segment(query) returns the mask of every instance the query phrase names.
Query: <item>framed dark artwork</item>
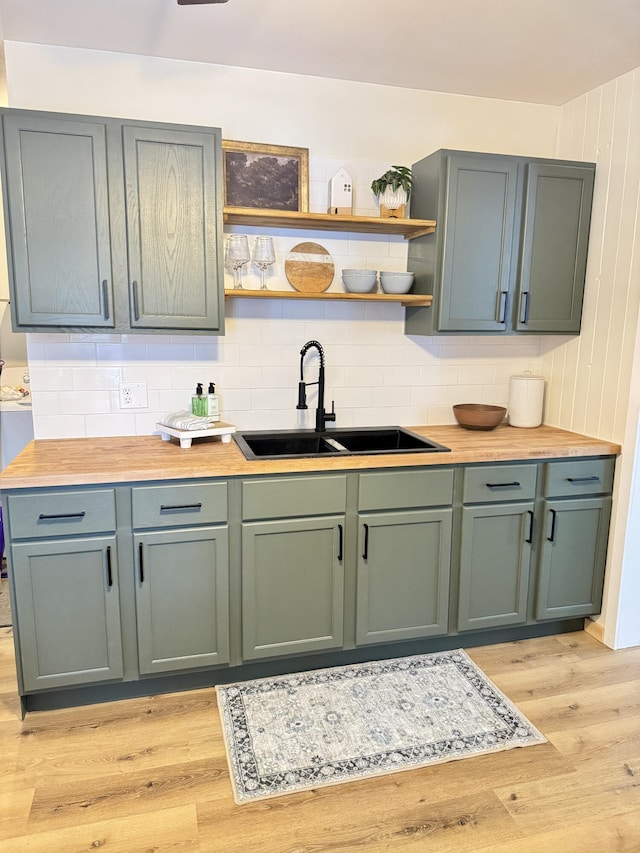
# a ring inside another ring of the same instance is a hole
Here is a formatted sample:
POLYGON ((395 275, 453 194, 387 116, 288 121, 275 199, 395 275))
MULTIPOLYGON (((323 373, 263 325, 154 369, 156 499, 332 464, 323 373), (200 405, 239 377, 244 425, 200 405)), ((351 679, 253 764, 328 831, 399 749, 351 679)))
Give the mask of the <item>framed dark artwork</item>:
POLYGON ((308 149, 237 141, 222 140, 224 171, 224 206, 254 210, 275 210, 301 212, 308 212, 309 178, 308 149))

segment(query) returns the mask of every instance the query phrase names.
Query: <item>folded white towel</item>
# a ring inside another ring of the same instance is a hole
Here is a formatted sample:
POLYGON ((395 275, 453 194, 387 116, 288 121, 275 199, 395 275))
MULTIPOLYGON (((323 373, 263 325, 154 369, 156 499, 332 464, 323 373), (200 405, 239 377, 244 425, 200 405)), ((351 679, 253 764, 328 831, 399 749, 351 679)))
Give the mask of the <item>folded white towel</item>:
POLYGON ((176 429, 191 431, 206 429, 216 425, 218 419, 211 417, 201 417, 192 415, 188 410, 182 410, 164 416, 158 422, 163 425, 176 429))

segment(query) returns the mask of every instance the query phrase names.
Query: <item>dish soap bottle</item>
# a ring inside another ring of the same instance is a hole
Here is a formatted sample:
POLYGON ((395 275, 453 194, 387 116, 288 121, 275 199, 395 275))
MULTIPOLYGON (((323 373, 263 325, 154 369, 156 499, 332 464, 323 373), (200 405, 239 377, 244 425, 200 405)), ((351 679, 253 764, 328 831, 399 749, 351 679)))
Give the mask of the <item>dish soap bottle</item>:
POLYGON ((196 392, 194 396, 192 396, 192 414, 199 417, 207 417, 207 398, 203 394, 203 387, 202 383, 197 383, 196 392))
POLYGON ((220 421, 219 399, 215 392, 215 383, 210 382, 208 387, 207 402, 207 413, 209 417, 220 421))

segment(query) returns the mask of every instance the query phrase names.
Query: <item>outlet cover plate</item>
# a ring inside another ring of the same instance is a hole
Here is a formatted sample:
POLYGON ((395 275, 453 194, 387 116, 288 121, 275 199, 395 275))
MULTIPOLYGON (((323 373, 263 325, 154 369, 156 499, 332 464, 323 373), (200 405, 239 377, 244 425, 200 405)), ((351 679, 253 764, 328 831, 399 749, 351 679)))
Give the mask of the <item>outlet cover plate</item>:
POLYGON ((119 404, 121 409, 144 408, 148 408, 147 389, 146 383, 140 382, 138 383, 120 383, 119 388, 119 404))

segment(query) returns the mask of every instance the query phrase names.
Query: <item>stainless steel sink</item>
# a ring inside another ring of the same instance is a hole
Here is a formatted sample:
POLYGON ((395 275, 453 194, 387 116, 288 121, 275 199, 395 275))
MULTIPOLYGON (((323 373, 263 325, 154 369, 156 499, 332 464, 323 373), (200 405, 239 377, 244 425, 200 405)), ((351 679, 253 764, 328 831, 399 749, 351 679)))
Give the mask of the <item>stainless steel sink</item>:
POLYGON ((448 448, 414 433, 401 427, 374 427, 354 429, 344 428, 329 430, 319 433, 311 430, 251 431, 235 433, 233 437, 247 459, 251 460, 262 459, 300 458, 424 452, 448 452, 448 448))

